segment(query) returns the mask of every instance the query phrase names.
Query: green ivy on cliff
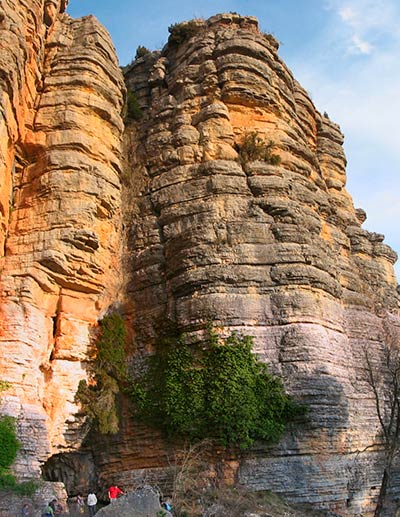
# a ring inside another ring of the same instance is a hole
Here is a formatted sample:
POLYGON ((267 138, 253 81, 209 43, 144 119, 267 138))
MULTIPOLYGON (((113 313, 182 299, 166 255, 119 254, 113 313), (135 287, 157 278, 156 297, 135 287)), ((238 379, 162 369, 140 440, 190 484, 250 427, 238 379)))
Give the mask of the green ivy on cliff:
POLYGON ((225 340, 220 339, 214 331, 210 330, 208 339, 201 351, 193 352, 186 343, 183 336, 162 341, 158 346, 158 351, 150 358, 147 371, 133 387, 133 396, 137 411, 137 416, 147 423, 161 430, 169 437, 186 437, 192 440, 214 439, 223 446, 238 446, 245 448, 250 447, 255 440, 276 441, 280 439, 288 422, 304 411, 304 407, 298 405, 286 394, 281 380, 269 373, 267 366, 261 363, 252 352, 253 340, 250 336, 242 336, 234 333, 225 340))
POLYGON ((143 116, 143 112, 140 106, 136 95, 133 91, 128 89, 127 92, 127 97, 126 101, 127 107, 126 114, 127 118, 134 120, 140 120, 143 116))
POLYGON ((96 343, 91 371, 93 382, 89 384, 83 379, 79 384, 76 399, 81 405, 83 413, 92 418, 94 423, 102 434, 116 434, 119 429, 119 422, 116 404, 116 396, 126 384, 128 379, 127 364, 125 349, 126 327, 123 319, 117 312, 104 317, 99 323, 100 333, 96 343))
POLYGON ((15 460, 20 447, 20 443, 16 434, 15 419, 9 416, 2 416, 0 419, 0 490, 11 490, 20 495, 32 495, 38 487, 38 483, 33 480, 21 483, 18 482, 15 477, 10 471, 11 466, 15 460))
POLYGON ((2 380, 0 380, 0 393, 7 390, 11 388, 12 384, 10 382, 2 380))
POLYGON ((16 435, 15 424, 15 419, 9 416, 4 416, 0 418, 0 471, 2 474, 11 466, 15 459, 20 446, 19 442, 16 435))

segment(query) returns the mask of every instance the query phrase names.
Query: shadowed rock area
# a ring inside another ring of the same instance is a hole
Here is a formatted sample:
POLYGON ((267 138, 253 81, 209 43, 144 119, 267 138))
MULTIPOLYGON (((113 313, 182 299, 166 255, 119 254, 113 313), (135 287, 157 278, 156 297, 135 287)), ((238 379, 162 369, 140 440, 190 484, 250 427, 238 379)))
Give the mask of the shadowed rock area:
MULTIPOLYGON (((236 331, 253 336, 257 355, 282 377, 290 394, 309 407, 308 417, 275 446, 256 444, 249 452, 228 451, 209 460, 221 481, 257 491, 272 490, 292 502, 344 516, 372 516, 381 480, 384 456, 374 398, 365 381, 365 350, 370 350, 376 372, 382 371, 386 346, 398 347, 400 331, 399 298, 393 266, 398 257, 379 234, 362 229, 367 214, 354 206, 347 189, 343 136, 338 125, 320 113, 278 55, 278 41, 259 31, 257 19, 229 13, 178 25, 162 52, 148 52, 124 69, 125 85, 110 37, 94 16, 73 21, 65 11, 65 2, 52 6, 42 0, 9 0, 2 6, 0 68, 0 199, 2 258, 0 305, 0 377, 12 384, 1 396, 1 413, 15 416, 22 446, 13 470, 21 480, 43 475, 53 481, 64 481, 71 496, 88 489, 84 479, 103 494, 111 478, 127 490, 135 488, 145 479, 172 490, 174 471, 170 464, 180 446, 172 447, 156 432, 133 420, 126 399, 120 399, 121 428, 117 436, 88 435, 88 424, 75 399, 79 381, 89 379, 94 339, 100 318, 116 306, 127 321, 129 362, 133 369, 153 349, 161 326, 168 320, 198 339, 210 320, 224 333, 236 331), (264 143, 271 154, 242 151, 252 138, 264 143), (139 115, 133 116, 125 105, 126 91, 137 100, 139 115)), ((391 490, 398 491, 398 475, 391 490)))

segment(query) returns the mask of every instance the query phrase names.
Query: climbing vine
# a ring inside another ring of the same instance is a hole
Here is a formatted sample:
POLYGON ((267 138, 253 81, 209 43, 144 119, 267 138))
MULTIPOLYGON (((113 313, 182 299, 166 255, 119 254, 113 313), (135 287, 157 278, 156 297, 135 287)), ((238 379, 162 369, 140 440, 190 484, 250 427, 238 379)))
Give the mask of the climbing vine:
POLYGON ((126 330, 124 321, 119 314, 114 313, 104 317, 99 323, 100 332, 94 348, 93 359, 91 370, 92 382, 88 384, 85 380, 80 380, 75 400, 81 404, 82 412, 91 417, 95 425, 102 434, 116 434, 119 429, 119 422, 116 404, 116 396, 126 384, 128 380, 127 363, 125 349, 126 330))
POLYGON ((15 419, 10 416, 2 416, 0 419, 0 490, 10 490, 21 495, 32 495, 38 487, 38 482, 34 480, 19 483, 10 470, 11 465, 14 463, 19 449, 20 449, 20 443, 17 437, 15 419))
POLYGON ((127 92, 127 97, 126 101, 127 107, 126 114, 127 118, 134 120, 139 120, 143 117, 143 113, 136 95, 134 91, 128 89, 127 92))
POLYGON ((157 352, 149 359, 147 371, 135 384, 132 391, 138 417, 147 423, 160 429, 169 437, 183 436, 191 440, 214 439, 223 446, 232 446, 239 445, 242 449, 253 445, 254 440, 277 441, 282 435, 288 422, 298 415, 304 412, 304 407, 297 404, 286 393, 281 380, 268 371, 268 367, 260 362, 252 352, 253 340, 250 336, 243 336, 233 333, 224 341, 211 329, 206 342, 201 350, 194 350, 186 343, 183 335, 159 343, 157 352))
POLYGON ((17 438, 15 428, 15 421, 13 417, 8 416, 4 416, 0 418, 0 472, 3 473, 11 466, 15 459, 20 446, 20 444, 17 438))

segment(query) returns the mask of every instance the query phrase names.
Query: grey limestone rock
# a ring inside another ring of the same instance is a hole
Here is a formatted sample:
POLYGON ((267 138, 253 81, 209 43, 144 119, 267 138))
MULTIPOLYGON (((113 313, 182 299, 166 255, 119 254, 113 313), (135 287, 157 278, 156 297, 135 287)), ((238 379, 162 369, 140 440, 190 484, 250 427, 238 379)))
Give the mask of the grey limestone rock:
MULTIPOLYGON (((150 344, 157 332, 155 322, 169 317, 184 329, 200 329, 211 317, 222 327, 254 335, 256 352, 285 378, 288 391, 310 407, 309 421, 286 437, 283 443, 266 451, 261 447, 242 457, 237 474, 238 482, 255 490, 272 489, 294 502, 310 502, 315 507, 350 515, 371 511, 376 493, 368 488, 377 484, 383 456, 368 450, 377 446, 377 416, 371 404, 371 394, 361 388, 363 349, 371 347, 379 358, 387 325, 399 325, 399 300, 393 268, 396 255, 383 241, 383 236, 371 233, 361 227, 366 217, 363 211, 354 207, 346 186, 346 160, 342 146, 343 136, 338 125, 316 111, 310 99, 277 54, 277 46, 271 38, 259 32, 255 20, 232 14, 217 16, 197 24, 197 31, 178 46, 163 48, 163 62, 169 60, 162 83, 155 87, 149 74, 145 109, 146 121, 126 128, 126 135, 135 134, 147 151, 142 154, 126 151, 132 181, 130 195, 143 209, 133 217, 131 230, 127 250, 128 297, 132 302, 132 320, 138 342, 150 344), (240 160, 240 147, 249 132, 255 132, 267 142, 271 141, 281 163, 240 160), (355 463, 369 465, 358 489, 351 488, 355 463)), ((143 94, 143 65, 139 62, 128 70, 126 81, 143 94)))
POLYGON ((143 487, 118 498, 115 502, 99 510, 96 515, 103 517, 158 517, 158 516, 162 510, 165 517, 171 516, 170 512, 163 510, 160 504, 158 491, 150 487, 143 487))

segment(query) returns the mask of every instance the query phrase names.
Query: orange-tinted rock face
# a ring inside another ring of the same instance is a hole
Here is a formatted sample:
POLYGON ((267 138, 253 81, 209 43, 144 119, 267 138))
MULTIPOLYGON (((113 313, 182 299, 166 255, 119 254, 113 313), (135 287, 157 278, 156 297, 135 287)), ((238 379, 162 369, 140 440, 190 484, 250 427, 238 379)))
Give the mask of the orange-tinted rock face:
MULTIPOLYGON (((362 381, 364 349, 370 347, 378 365, 384 343, 397 340, 399 301, 393 269, 396 254, 382 242, 383 237, 363 230, 364 211, 355 209, 345 187, 345 159, 339 127, 316 111, 310 99, 278 57, 275 39, 258 31, 256 19, 229 14, 198 22, 198 33, 186 41, 137 60, 126 73, 127 86, 135 91, 146 116, 127 125, 124 138, 125 190, 120 198, 121 111, 124 88, 108 33, 91 17, 73 21, 63 11, 65 3, 9 0, 1 26, 1 41, 0 198, 1 232, 3 247, 0 308, 0 377, 13 385, 2 397, 2 410, 17 416, 22 448, 15 470, 22 476, 32 476, 50 455, 79 450, 85 428, 74 399, 79 380, 85 378, 92 327, 111 304, 123 301, 137 353, 151 348, 159 325, 166 319, 175 320, 183 329, 200 330, 210 318, 220 326, 254 335, 256 352, 284 377, 290 392, 310 407, 309 420, 274 448, 259 447, 247 456, 225 458, 224 478, 257 489, 272 489, 298 502, 306 502, 347 515, 370 515, 383 465, 373 398, 362 381), (239 159, 238 150, 246 135, 253 131, 272 144, 281 164, 239 159), (123 251, 120 209, 128 238, 123 251), (122 263, 128 278, 121 279, 122 263)), ((101 479, 115 478, 122 486, 134 486, 142 475, 168 476, 168 454, 159 435, 132 421, 125 405, 121 433, 111 440, 104 438, 93 451, 101 479)), ((87 449, 85 472, 93 473, 87 449)), ((72 462, 78 471, 80 459, 77 454, 72 462)))
POLYGON ((15 469, 21 476, 30 477, 38 473, 39 464, 52 453, 78 447, 83 435, 74 398, 79 380, 86 377, 86 361, 91 329, 110 304, 117 302, 120 277, 119 257, 120 243, 120 188, 119 184, 121 119, 124 87, 113 47, 106 32, 92 16, 76 21, 58 11, 45 27, 43 1, 26 2, 7 2, 1 27, 2 35, 1 68, 7 72, 1 81, 3 116, 0 122, 1 142, 1 207, 4 256, 2 262, 0 311, 1 315, 1 339, 0 378, 11 382, 13 387, 2 396, 3 410, 17 417, 21 428, 22 449, 15 469))

